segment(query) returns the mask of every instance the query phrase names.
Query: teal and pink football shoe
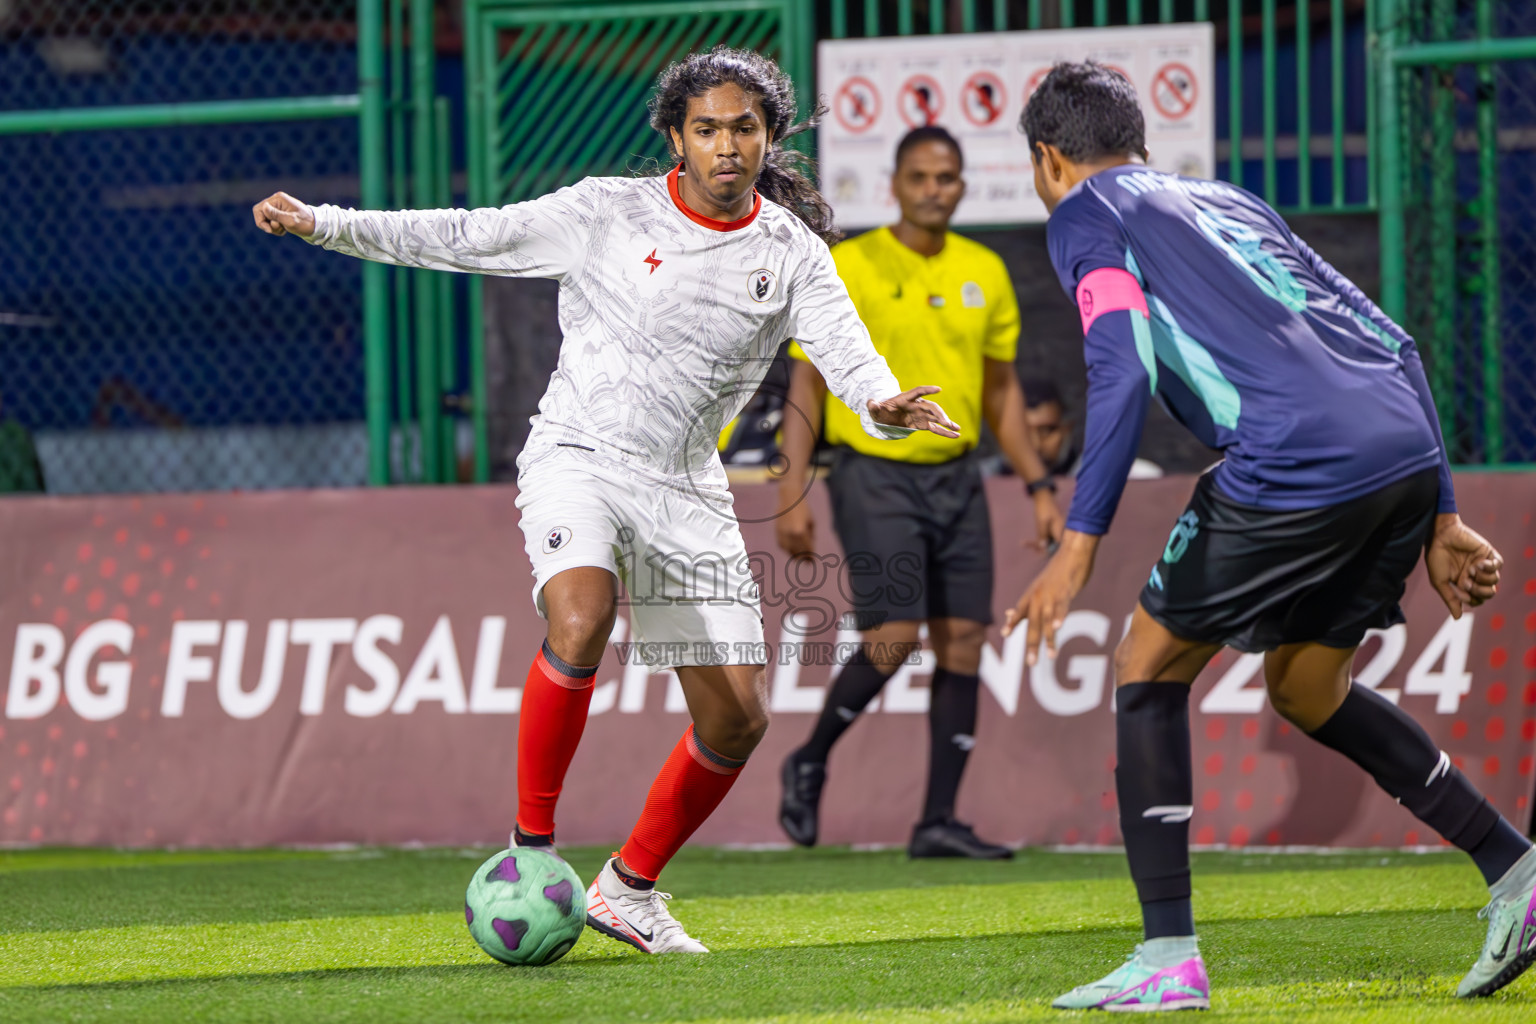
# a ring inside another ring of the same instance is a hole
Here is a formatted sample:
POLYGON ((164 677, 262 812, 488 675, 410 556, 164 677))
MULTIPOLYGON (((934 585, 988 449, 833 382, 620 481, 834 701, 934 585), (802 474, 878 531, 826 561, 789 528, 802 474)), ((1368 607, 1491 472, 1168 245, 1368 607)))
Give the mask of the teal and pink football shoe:
POLYGON ((1096 1009, 1120 1012, 1149 1012, 1196 1009, 1210 1009, 1209 984, 1203 960, 1197 955, 1169 967, 1154 967, 1144 963, 1144 947, 1139 944, 1123 965, 1103 978, 1058 997, 1051 1005, 1059 1009, 1096 1009))
POLYGON ((1536 851, 1529 851, 1512 869, 1506 878, 1495 884, 1492 900, 1478 915, 1489 920, 1489 927, 1478 959, 1458 987, 1457 997, 1474 998, 1489 995, 1512 982, 1536 962, 1536 851))

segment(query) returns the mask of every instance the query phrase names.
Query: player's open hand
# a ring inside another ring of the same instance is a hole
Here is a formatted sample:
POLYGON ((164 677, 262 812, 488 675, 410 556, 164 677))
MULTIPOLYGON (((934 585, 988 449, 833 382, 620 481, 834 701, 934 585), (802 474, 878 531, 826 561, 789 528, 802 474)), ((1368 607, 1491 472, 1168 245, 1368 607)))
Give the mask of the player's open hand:
POLYGON ((253 216, 257 227, 269 234, 279 236, 291 233, 306 238, 314 234, 316 226, 313 212, 309 206, 283 192, 278 192, 253 206, 253 216))
POLYGON ((1503 562, 1502 556, 1487 540, 1464 524, 1456 514, 1437 516, 1434 534, 1426 548, 1425 563, 1432 585, 1454 617, 1459 619, 1465 608, 1476 607, 1495 596, 1503 562))
POLYGON ((957 438, 961 435, 959 426, 949 419, 940 406, 923 398, 923 396, 939 393, 941 388, 934 386, 921 386, 880 402, 870 401, 868 406, 871 417, 877 422, 890 426, 904 427, 929 431, 943 437, 957 438))
POLYGON ((1035 666, 1042 643, 1049 657, 1056 657, 1055 636, 1063 624, 1071 603, 1086 583, 1091 573, 1099 537, 1066 530, 1060 548, 1030 585, 1014 607, 1006 612, 1002 632, 1006 637, 1021 623, 1027 624, 1025 649, 1028 666, 1035 666))

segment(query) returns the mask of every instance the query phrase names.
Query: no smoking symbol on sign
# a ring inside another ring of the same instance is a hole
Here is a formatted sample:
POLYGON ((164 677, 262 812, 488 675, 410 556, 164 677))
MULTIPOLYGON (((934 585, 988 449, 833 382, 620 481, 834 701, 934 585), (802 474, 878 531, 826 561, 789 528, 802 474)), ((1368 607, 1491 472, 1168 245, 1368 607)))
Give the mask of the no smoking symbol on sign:
POLYGON ((902 117, 911 128, 935 124, 943 108, 943 97, 937 82, 926 75, 914 75, 903 85, 899 101, 899 109, 902 117))
POLYGON ((879 113, 880 101, 878 92, 872 83, 861 77, 854 77, 847 80, 838 90, 834 104, 834 110, 838 120, 844 128, 853 133, 860 133, 869 129, 875 122, 879 113))
POLYGON ((1196 79, 1190 69, 1180 63, 1169 63, 1160 68, 1154 76, 1152 88, 1152 97, 1155 108, 1165 117, 1175 120, 1188 116, 1196 101, 1197 95, 1196 79))
POLYGON ((989 71, 979 71, 971 76, 965 84, 962 99, 962 110, 968 120, 980 127, 985 127, 995 122, 1002 114, 1006 104, 1002 81, 989 71))

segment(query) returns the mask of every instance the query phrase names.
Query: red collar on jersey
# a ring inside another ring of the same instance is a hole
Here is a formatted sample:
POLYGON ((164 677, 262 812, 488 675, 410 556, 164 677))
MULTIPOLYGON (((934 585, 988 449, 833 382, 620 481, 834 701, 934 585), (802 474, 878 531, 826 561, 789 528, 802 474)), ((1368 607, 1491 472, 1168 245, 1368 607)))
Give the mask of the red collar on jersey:
POLYGON ((752 210, 741 219, 729 222, 718 220, 701 215, 687 206, 680 195, 678 183, 678 178, 682 168, 681 163, 667 175, 668 191, 675 205, 684 215, 697 224, 713 230, 725 232, 739 230, 751 224, 760 211, 762 203, 761 195, 754 190, 754 200, 752 210))

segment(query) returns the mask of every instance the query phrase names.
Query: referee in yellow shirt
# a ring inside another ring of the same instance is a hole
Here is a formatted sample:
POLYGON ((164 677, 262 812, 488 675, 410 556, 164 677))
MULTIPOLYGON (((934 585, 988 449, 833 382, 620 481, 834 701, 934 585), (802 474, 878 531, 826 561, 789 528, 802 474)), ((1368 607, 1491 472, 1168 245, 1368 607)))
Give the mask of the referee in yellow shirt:
POLYGON ((943 387, 938 399, 962 431, 958 440, 920 434, 894 444, 867 438, 853 413, 828 398, 824 379, 796 348, 788 402, 806 416, 786 411, 781 451, 788 463, 781 485, 777 541, 791 557, 814 555, 814 527, 804 497, 818 430, 836 447, 828 484, 863 645, 837 677, 810 738, 784 761, 780 822, 792 840, 808 847, 817 841, 819 805, 830 748, 919 644, 919 628, 926 621, 938 664, 931 681, 929 776, 923 810, 909 847, 911 857, 1008 858, 1011 850, 982 840, 953 816, 957 791, 975 734, 981 648, 992 617, 993 561, 988 507, 974 451, 984 419, 1032 496, 1041 546, 1064 528, 1049 476, 1037 452, 1013 364, 1020 327, 1016 298, 1003 261, 989 249, 947 230, 965 188, 961 147, 943 127, 927 126, 909 132, 898 145, 891 189, 902 211, 899 222, 834 246, 836 266, 879 350, 905 388, 918 381, 943 387))

